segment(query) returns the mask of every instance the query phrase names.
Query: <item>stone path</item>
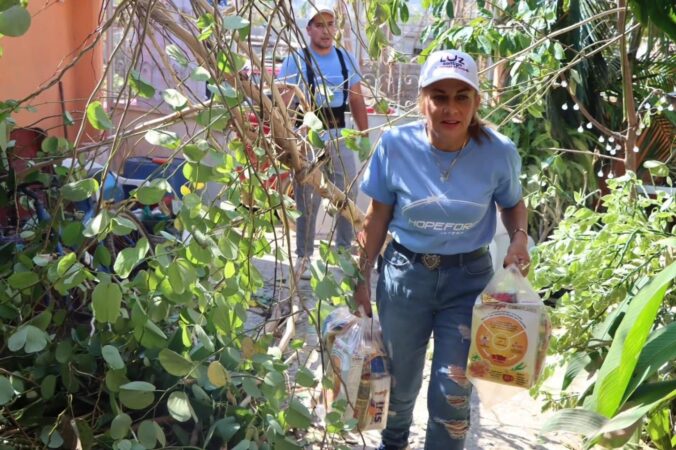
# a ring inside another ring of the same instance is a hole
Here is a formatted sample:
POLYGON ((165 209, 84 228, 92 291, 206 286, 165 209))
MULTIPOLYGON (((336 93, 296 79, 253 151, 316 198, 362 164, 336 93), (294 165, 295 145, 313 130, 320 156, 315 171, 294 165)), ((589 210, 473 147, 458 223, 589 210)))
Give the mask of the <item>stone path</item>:
MULTIPOLYGON (((530 397, 526 390, 505 402, 490 408, 483 406, 475 393, 472 400, 471 428, 466 441, 466 450, 490 450, 561 450, 582 448, 580 441, 573 436, 549 436, 545 438, 539 437, 539 429, 550 413, 541 413, 541 402, 530 397)), ((265 289, 257 294, 263 298, 288 298, 288 287, 286 283, 289 265, 276 263, 271 259, 259 259, 254 262, 266 280, 265 289)), ((423 386, 414 411, 414 422, 411 430, 410 450, 423 450, 427 417, 426 404, 427 398, 426 389, 429 378, 429 363, 425 369, 423 386)), ((363 432, 363 442, 361 436, 354 435, 352 450, 373 450, 379 443, 379 431, 363 432)), ((317 344, 317 336, 315 330, 307 324, 307 320, 300 320, 295 337, 304 339, 310 352, 317 344)), ((300 293, 311 306, 314 302, 309 282, 301 280, 299 285, 300 293)), ((300 358, 314 358, 314 362, 309 366, 310 370, 321 368, 316 354, 304 353, 300 358)), ((560 384, 560 376, 552 379, 546 384, 553 386, 560 384)), ((253 317, 251 321, 255 322, 261 318, 253 317)))

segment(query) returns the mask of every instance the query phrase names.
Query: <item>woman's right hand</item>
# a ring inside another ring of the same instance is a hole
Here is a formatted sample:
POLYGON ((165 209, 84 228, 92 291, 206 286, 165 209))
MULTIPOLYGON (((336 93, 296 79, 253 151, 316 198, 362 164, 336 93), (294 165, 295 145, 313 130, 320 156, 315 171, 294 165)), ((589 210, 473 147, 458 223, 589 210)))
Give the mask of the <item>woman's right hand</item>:
POLYGON ((360 317, 361 313, 362 308, 367 317, 372 317, 372 313, 370 297, 371 297, 370 287, 370 283, 363 280, 360 280, 357 285, 354 292, 354 298, 357 310, 356 315, 360 317))

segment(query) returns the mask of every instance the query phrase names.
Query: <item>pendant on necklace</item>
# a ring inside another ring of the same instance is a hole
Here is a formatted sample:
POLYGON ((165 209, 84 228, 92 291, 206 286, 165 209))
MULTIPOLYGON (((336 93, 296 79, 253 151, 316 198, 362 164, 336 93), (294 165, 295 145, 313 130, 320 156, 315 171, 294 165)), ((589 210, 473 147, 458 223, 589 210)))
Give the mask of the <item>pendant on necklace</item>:
POLYGON ((446 171, 444 172, 442 172, 440 178, 442 182, 446 182, 447 181, 449 177, 449 173, 446 171))

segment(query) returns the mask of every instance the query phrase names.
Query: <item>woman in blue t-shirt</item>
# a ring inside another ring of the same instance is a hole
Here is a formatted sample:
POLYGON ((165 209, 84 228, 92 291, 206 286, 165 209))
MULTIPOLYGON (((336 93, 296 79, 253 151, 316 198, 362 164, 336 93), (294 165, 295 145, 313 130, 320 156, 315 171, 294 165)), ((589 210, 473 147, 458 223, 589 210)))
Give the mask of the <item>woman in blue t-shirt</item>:
POLYGON ((421 69, 419 103, 424 120, 394 128, 384 133, 365 173, 360 189, 372 198, 358 241, 361 247, 360 262, 363 278, 355 290, 355 301, 370 315, 370 273, 389 230, 394 241, 385 249, 376 298, 385 344, 391 360, 392 387, 387 427, 383 432, 380 450, 406 449, 415 401, 421 387, 426 348, 433 332, 435 341, 428 395, 428 422, 425 450, 461 450, 469 427, 471 386, 465 375, 473 303, 493 275, 491 258, 487 248, 496 231, 496 207, 512 240, 503 264, 516 264, 526 273, 530 261, 527 249, 527 214, 519 181, 521 162, 515 146, 508 138, 485 126, 477 114, 480 103, 479 84, 476 64, 468 54, 453 50, 432 52, 421 69))

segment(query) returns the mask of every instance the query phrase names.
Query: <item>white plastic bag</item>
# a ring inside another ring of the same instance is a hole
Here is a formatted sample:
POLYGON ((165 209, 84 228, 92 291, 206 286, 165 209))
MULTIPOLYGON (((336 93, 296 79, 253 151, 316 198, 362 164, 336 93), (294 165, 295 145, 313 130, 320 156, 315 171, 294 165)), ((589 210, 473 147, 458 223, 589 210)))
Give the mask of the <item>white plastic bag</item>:
POLYGON ((358 420, 357 426, 360 431, 383 429, 386 425, 391 381, 379 323, 377 317, 370 318, 363 315, 359 317, 351 314, 347 307, 340 307, 330 313, 325 320, 322 327, 322 336, 325 348, 325 366, 334 387, 325 391, 327 407, 330 411, 333 402, 342 399, 348 401, 343 418, 346 420, 353 418, 358 420))
POLYGON ((535 385, 542 371, 551 333, 551 324, 546 307, 516 266, 512 265, 498 271, 478 298, 473 309, 471 339, 466 375, 474 385, 482 402, 488 404, 495 404, 535 385))

